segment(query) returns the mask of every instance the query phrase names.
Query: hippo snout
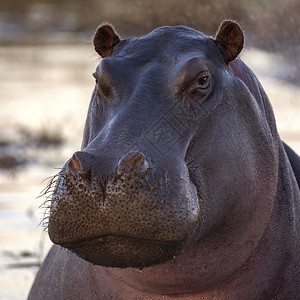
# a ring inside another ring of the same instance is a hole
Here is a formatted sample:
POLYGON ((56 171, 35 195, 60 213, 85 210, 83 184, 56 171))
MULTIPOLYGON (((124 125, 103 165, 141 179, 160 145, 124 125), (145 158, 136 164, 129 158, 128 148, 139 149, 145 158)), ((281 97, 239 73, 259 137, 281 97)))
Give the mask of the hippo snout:
MULTIPOLYGON (((130 152, 122 157, 118 162, 117 171, 118 174, 127 174, 133 172, 141 172, 146 170, 149 166, 149 165, 144 156, 144 155, 138 152, 130 152)), ((90 179, 93 162, 92 161, 92 156, 88 153, 82 151, 78 151, 73 154, 66 167, 68 172, 75 172, 81 177, 85 179, 90 179)))
POLYGON ((177 173, 162 164, 156 164, 139 151, 127 152, 118 159, 104 158, 83 151, 79 151, 74 153, 71 159, 66 163, 54 192, 50 212, 48 229, 50 238, 53 242, 71 250, 81 257, 95 264, 110 266, 126 267, 130 266, 139 267, 156 264, 171 258, 179 253, 195 230, 198 221, 199 207, 196 190, 189 179, 186 165, 182 162, 177 165, 177 173))

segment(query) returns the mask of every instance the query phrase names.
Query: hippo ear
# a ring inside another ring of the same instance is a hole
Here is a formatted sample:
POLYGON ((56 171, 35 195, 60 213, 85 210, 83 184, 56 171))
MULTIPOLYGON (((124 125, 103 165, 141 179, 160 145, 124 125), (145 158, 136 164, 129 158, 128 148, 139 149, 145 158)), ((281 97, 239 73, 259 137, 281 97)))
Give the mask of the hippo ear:
POLYGON ((236 22, 228 20, 224 20, 221 24, 216 34, 216 35, 215 39, 223 55, 224 59, 227 64, 231 61, 233 61, 239 54, 243 48, 244 44, 244 35, 242 30, 238 24, 236 22))
POLYGON ((98 27, 94 36, 93 42, 95 49, 95 50, 102 58, 108 56, 112 55, 113 48, 120 40, 119 36, 116 34, 112 26, 107 24, 105 24, 98 27))

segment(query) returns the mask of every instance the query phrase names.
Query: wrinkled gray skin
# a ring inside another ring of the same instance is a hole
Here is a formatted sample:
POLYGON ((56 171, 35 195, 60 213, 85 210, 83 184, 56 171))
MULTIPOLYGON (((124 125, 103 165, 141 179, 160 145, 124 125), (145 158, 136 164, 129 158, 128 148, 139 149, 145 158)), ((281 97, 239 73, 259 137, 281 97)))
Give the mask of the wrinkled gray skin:
POLYGON ((48 229, 50 238, 55 244, 43 263, 32 288, 29 299, 166 299, 170 298, 200 299, 300 299, 300 236, 299 189, 294 172, 299 176, 299 157, 287 147, 293 170, 277 132, 271 105, 256 77, 237 57, 243 46, 243 33, 235 22, 226 21, 221 26, 215 39, 183 26, 158 28, 146 36, 121 41, 110 26, 104 25, 97 30, 94 41, 96 51, 103 57, 95 73, 96 85, 89 108, 82 147, 66 164, 58 180, 51 204, 48 229))

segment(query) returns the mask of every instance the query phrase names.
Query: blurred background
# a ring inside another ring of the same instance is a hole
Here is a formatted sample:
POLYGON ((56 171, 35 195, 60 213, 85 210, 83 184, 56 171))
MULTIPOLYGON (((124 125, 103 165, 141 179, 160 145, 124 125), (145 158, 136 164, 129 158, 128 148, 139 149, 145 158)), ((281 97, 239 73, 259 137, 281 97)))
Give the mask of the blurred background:
POLYGON ((58 172, 65 162, 80 146, 84 123, 91 93, 94 85, 92 74, 99 61, 99 57, 94 52, 91 42, 94 31, 98 24, 107 21, 113 24, 122 37, 138 36, 149 32, 158 26, 185 24, 213 36, 220 22, 227 17, 240 22, 246 34, 246 47, 241 58, 251 67, 262 83, 273 105, 281 137, 300 154, 300 0, 226 0, 222 1, 212 0, 112 0, 108 1, 76 0, 0 0, 0 217, 0 299, 25 299, 37 271, 51 244, 42 226, 38 226, 43 216, 44 208, 38 208, 45 201, 45 197, 38 197, 47 184, 47 180, 58 172))

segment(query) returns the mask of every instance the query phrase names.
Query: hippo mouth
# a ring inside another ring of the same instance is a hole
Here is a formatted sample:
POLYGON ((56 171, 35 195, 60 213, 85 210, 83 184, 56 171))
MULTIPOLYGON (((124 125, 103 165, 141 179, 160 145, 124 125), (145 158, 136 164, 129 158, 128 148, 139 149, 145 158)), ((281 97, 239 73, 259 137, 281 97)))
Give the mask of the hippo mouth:
POLYGON ((75 253, 80 257, 94 264, 98 265, 123 268, 130 267, 142 268, 163 262, 172 258, 180 253, 182 242, 168 241, 162 241, 124 236, 110 235, 106 235, 74 242, 61 244, 61 246, 70 250, 75 253))
MULTIPOLYGON (((51 202, 48 229, 49 235, 52 242, 70 250, 80 257, 93 264, 120 268, 133 267, 141 268, 161 263, 171 259, 181 251, 193 238, 199 219, 199 205, 196 190, 188 178, 180 177, 176 180, 170 181, 168 174, 164 172, 156 174, 151 174, 151 169, 137 175, 131 173, 120 176, 111 176, 106 178, 94 176, 90 179, 65 171, 59 178, 51 202)), ((188 172, 183 173, 187 176, 188 172)))

